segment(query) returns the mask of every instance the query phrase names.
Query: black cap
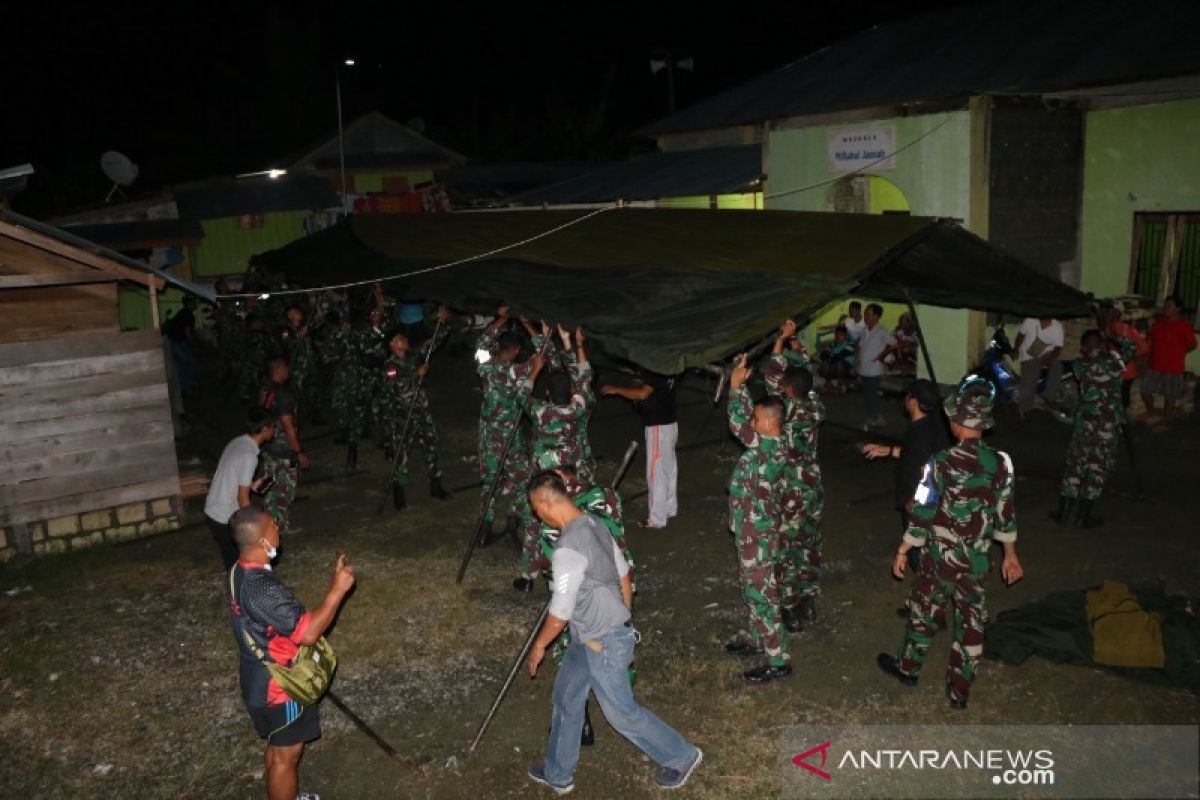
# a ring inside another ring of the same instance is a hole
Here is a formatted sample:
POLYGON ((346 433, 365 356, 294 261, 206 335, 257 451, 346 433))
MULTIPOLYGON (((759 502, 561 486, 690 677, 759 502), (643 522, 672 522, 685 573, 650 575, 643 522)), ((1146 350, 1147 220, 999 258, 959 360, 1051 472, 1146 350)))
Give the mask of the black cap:
POLYGON ((928 379, 918 379, 909 384, 905 394, 914 398, 923 412, 928 413, 934 413, 942 401, 937 385, 928 379))

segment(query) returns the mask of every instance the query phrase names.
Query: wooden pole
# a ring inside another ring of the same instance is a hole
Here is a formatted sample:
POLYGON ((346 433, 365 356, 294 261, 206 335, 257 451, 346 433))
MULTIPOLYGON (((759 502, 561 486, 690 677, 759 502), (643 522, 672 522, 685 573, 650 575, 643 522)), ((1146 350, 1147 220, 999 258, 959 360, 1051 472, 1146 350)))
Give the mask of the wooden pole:
POLYGON ((159 309, 157 303, 157 291, 155 283, 152 280, 147 283, 149 294, 149 299, 152 323, 153 327, 156 331, 160 329, 159 309))

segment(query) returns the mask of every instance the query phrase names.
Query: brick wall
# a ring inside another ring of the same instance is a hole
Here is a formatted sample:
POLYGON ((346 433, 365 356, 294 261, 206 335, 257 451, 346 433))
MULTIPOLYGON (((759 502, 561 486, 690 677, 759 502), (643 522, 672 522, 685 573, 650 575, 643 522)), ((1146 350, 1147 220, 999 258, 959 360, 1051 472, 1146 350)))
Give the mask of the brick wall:
POLYGON ((125 541, 180 528, 181 504, 178 497, 167 497, 6 527, 0 530, 0 562, 5 562, 21 554, 39 555, 59 553, 90 547, 107 542, 111 543, 125 541))

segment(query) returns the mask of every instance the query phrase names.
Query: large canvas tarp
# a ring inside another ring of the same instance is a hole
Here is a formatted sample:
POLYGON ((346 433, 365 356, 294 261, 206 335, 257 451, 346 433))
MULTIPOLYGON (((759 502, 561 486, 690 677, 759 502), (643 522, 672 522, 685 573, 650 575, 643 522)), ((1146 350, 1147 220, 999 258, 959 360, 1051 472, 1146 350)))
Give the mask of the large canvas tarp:
POLYGON ((976 309, 1019 315, 1070 317, 1089 313, 1087 296, 1024 265, 953 223, 920 217, 768 211, 719 211, 621 208, 601 212, 539 211, 418 215, 357 215, 330 229, 257 257, 256 262, 304 287, 403 275, 388 285, 392 292, 485 313, 508 301, 517 312, 587 329, 608 354, 666 373, 722 358, 768 334, 785 316, 810 317, 831 301, 847 294, 976 309), (493 254, 454 266, 411 274, 482 254, 493 254))

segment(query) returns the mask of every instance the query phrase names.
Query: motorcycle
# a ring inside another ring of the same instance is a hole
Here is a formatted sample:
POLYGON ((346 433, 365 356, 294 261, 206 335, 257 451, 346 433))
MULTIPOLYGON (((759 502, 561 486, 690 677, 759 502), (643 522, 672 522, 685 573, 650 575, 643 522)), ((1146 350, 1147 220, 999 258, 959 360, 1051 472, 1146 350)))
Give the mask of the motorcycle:
MULTIPOLYGON (((995 328, 979 363, 971 373, 989 381, 993 386, 997 402, 1018 403, 1020 378, 1010 358, 1014 350, 1001 323, 995 328)), ((1047 382, 1045 374, 1039 377, 1036 388, 1036 402, 1061 422, 1068 424, 1073 423, 1073 415, 1062 408, 1073 408, 1078 398, 1078 386, 1073 372, 1063 363, 1057 401, 1053 405, 1043 397, 1047 382)))

